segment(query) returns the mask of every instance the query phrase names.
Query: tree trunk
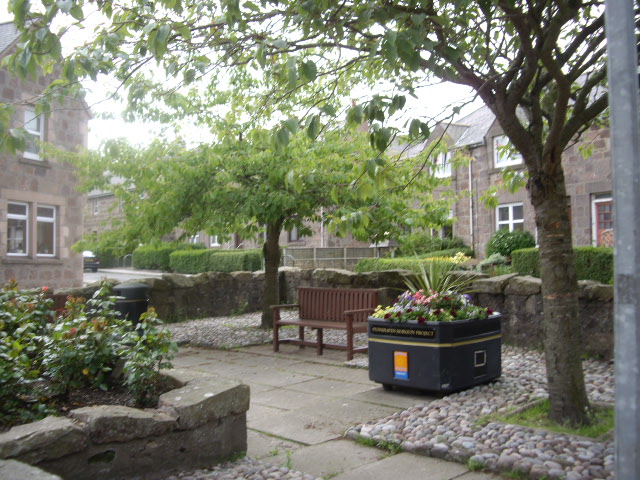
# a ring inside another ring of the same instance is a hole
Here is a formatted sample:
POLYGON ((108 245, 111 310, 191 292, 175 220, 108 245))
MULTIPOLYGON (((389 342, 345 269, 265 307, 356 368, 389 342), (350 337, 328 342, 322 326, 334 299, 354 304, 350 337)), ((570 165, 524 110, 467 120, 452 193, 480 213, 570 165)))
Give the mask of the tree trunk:
POLYGON ((267 224, 266 240, 263 246, 263 251, 265 263, 265 272, 263 296, 262 321, 261 328, 266 329, 273 329, 273 321, 272 312, 269 306, 279 304, 279 271, 280 257, 279 238, 282 227, 282 221, 280 220, 273 224, 267 224))
POLYGON ((575 425, 588 423, 588 412, 589 406, 584 381, 581 357, 581 326, 578 316, 578 287, 573 254, 570 221, 568 211, 564 177, 559 158, 552 162, 556 167, 543 172, 530 170, 530 177, 527 186, 534 208, 538 233, 543 302, 543 325, 547 380, 550 404, 550 417, 553 421, 575 425))

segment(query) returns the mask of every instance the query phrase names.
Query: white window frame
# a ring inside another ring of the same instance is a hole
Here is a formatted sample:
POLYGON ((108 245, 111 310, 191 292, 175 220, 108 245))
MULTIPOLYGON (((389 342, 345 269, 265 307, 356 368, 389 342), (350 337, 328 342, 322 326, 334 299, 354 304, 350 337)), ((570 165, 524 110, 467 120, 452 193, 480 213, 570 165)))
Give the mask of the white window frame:
POLYGON ((9 201, 7 205, 7 256, 21 256, 23 257, 29 255, 29 239, 30 235, 29 214, 29 204, 23 202, 19 202, 9 201), (25 247, 24 251, 20 252, 9 252, 9 220, 23 220, 25 223, 25 230, 23 242, 25 247), (9 205, 17 205, 25 207, 26 214, 9 213, 9 205))
POLYGON ((611 194, 597 194, 592 196, 591 201, 591 221, 592 243, 593 247, 598 245, 598 240, 597 236, 598 228, 597 221, 598 223, 597 214, 597 204, 602 203, 606 203, 614 201, 611 194))
POLYGON ((24 128, 27 132, 27 133, 33 137, 36 143, 37 152, 32 152, 25 150, 23 153, 24 158, 35 160, 41 160, 40 149, 38 142, 42 142, 44 138, 44 115, 37 115, 33 107, 27 106, 24 110, 24 128), (34 121, 36 122, 38 129, 34 129, 30 128, 30 124, 34 121))
POLYGON ((98 201, 97 197, 96 199, 95 197, 93 200, 93 216, 97 216, 99 212, 98 201))
POLYGON ((513 202, 515 203, 501 204, 496 207, 496 231, 500 230, 500 227, 507 224, 510 232, 514 231, 514 224, 522 224, 524 228, 524 207, 522 202, 513 202), (522 219, 514 219, 513 211, 514 207, 522 207, 523 211, 522 219), (509 215, 509 219, 505 221, 500 221, 500 210, 508 207, 509 215))
POLYGON ((217 235, 215 235, 210 237, 210 247, 220 247, 221 245, 219 241, 219 236, 217 235))
POLYGON ((52 224, 53 226, 53 238, 52 253, 43 253, 39 252, 39 245, 36 246, 36 255, 39 257, 55 257, 57 249, 57 214, 56 207, 48 205, 36 205, 36 232, 38 233, 39 224, 43 223, 52 224), (53 215, 50 217, 39 216, 37 210, 41 208, 46 209, 50 209, 53 215))
POLYGON ((447 151, 448 152, 442 152, 437 155, 435 162, 434 175, 439 178, 444 178, 451 177, 452 173, 452 169, 450 161, 451 157, 451 152, 447 151))
POLYGON ((288 235, 288 242, 297 242, 301 240, 298 227, 294 226, 289 230, 288 235))
POLYGON ((520 153, 510 154, 501 154, 500 147, 507 145, 509 141, 506 135, 500 135, 493 137, 493 145, 494 167, 499 168, 522 164, 522 156, 520 153))

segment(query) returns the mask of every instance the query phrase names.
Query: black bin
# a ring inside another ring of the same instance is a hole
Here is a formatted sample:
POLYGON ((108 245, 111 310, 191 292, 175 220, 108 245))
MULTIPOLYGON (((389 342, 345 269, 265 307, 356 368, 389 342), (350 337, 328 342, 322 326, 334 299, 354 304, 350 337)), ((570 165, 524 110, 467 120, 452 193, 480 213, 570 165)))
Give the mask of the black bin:
POLYGON ((147 311, 148 307, 148 302, 147 295, 149 286, 139 283, 123 283, 115 286, 113 292, 118 298, 115 303, 115 309, 120 313, 122 318, 127 318, 132 322, 134 326, 139 323, 141 315, 147 311))

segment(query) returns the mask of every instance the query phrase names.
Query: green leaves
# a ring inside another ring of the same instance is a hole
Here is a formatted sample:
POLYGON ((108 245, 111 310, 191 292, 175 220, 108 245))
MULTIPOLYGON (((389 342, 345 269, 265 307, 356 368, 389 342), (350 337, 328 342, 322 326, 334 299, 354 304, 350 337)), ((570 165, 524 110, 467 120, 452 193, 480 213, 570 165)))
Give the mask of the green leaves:
POLYGON ((149 49, 156 60, 160 61, 167 51, 167 43, 171 32, 171 28, 169 25, 163 24, 149 34, 149 38, 148 43, 149 49))

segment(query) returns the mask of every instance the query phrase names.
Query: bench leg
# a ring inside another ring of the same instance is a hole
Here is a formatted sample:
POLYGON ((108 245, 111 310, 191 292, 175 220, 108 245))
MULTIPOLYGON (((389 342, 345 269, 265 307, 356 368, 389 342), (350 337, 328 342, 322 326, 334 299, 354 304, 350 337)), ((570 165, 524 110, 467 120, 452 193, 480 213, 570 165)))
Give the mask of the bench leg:
POLYGON ((274 322, 273 329, 273 351, 278 353, 279 349, 279 327, 281 327, 274 322))
POLYGON ((323 330, 324 329, 321 328, 317 329, 317 354, 322 356, 323 352, 323 330))
MULTIPOLYGON (((305 337, 305 333, 304 328, 306 327, 299 327, 299 339, 302 341, 304 341, 305 337)), ((305 348, 305 345, 299 345, 299 349, 305 348)))
POLYGON ((353 338, 354 334, 352 325, 351 321, 347 323, 347 328, 346 332, 347 336, 346 340, 347 342, 347 361, 351 361, 352 360, 354 355, 353 350, 354 346, 353 343, 353 338))

